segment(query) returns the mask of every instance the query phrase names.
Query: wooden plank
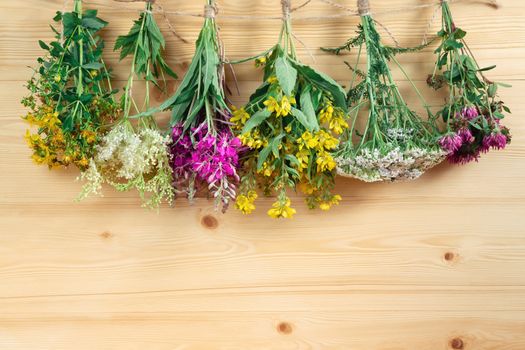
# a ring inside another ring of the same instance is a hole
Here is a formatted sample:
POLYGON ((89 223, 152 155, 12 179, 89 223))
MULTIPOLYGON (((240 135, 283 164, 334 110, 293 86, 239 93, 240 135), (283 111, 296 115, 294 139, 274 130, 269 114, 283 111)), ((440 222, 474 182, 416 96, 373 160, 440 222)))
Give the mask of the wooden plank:
MULTIPOLYGON (((13 350, 126 349, 218 349, 439 350, 444 349, 517 350, 525 349, 525 230, 522 223, 525 210, 525 103, 522 92, 525 88, 525 1, 497 0, 501 7, 497 11, 477 0, 452 3, 457 22, 469 32, 469 42, 481 65, 498 64, 489 78, 513 83, 513 88, 500 90, 501 97, 514 111, 505 122, 513 132, 513 143, 506 151, 488 153, 479 163, 461 167, 443 164, 415 182, 400 184, 370 184, 339 178, 336 190, 344 197, 342 203, 329 212, 309 211, 298 195, 291 195, 299 214, 293 221, 275 221, 265 217, 272 200, 262 198, 254 216, 244 216, 233 210, 224 215, 214 211, 211 202, 201 197, 192 206, 180 198, 172 208, 163 205, 159 212, 143 210, 136 195, 105 189, 105 198, 91 198, 79 204, 73 201, 80 188, 75 170, 53 171, 32 164, 23 137, 26 126, 20 118, 25 109, 18 102, 25 93, 23 86, 40 51, 37 41, 52 39, 48 24, 55 11, 63 8, 63 0, 31 0, 0 3, 0 274, 0 348, 13 350)), ((315 56, 314 66, 346 85, 350 76, 342 61, 355 61, 353 53, 338 58, 321 52, 317 47, 341 44, 356 30, 357 18, 330 20, 294 20, 294 30, 315 56)), ((370 0, 377 17, 405 47, 418 44, 427 27, 435 33, 439 20, 429 24, 434 8, 410 11, 404 7, 429 3, 406 0, 370 0), (395 7, 401 11, 384 13, 395 7)), ((279 29, 278 20, 220 20, 222 37, 231 60, 251 55, 273 46, 279 29)), ((111 48, 117 35, 125 33, 144 4, 124 4, 106 0, 88 0, 86 6, 100 8, 101 16, 111 22, 103 34, 107 42, 106 60, 115 70, 115 84, 120 87, 127 76, 128 60, 120 63, 111 48)), ((183 44, 171 35, 161 15, 157 18, 168 40, 167 60, 182 75, 186 69, 202 19, 170 16, 170 20, 190 44, 183 44)), ((444 96, 426 88, 424 81, 433 64, 432 47, 399 59, 433 107, 441 105, 444 96)), ((220 0, 220 15, 235 15, 241 13, 272 16, 280 14, 279 0, 260 1, 220 0)), ((236 67, 241 95, 230 96, 233 104, 242 105, 259 83, 261 74, 248 63, 236 67)), ((315 0, 293 16, 337 15, 339 10, 315 0)), ((393 72, 408 103, 422 113, 418 98, 400 71, 394 67, 393 72)), ((202 2, 161 1, 166 11, 202 12, 202 2)), ((307 63, 311 62, 306 48, 298 45, 299 56, 307 63)), ((172 93, 179 83, 170 80, 168 92, 172 93)), ((144 92, 138 82, 135 90, 139 99, 144 92)), ((354 1, 333 0, 354 8, 354 1)), ((155 92, 154 98, 158 104, 163 97, 155 92)), ((158 118, 165 125, 166 113, 158 118)))

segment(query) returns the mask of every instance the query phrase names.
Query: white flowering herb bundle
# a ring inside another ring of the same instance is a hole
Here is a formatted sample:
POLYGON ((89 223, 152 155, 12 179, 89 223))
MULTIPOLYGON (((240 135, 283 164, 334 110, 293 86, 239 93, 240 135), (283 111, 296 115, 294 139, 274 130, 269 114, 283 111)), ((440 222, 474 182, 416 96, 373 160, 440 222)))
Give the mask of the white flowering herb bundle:
POLYGON ((442 2, 442 29, 437 33, 441 43, 435 52, 438 57, 434 71, 428 78, 427 83, 435 89, 448 88, 449 95, 447 103, 439 113, 447 125, 447 134, 442 137, 439 142, 451 163, 464 164, 473 161, 477 161, 481 154, 487 152, 491 149, 503 149, 511 140, 510 130, 500 122, 504 117, 504 112, 511 112, 497 96, 498 86, 509 86, 504 84, 488 81, 483 72, 495 68, 495 66, 480 68, 465 40, 466 32, 455 25, 447 0, 442 2))
POLYGON ((205 8, 206 12, 204 23, 196 43, 195 53, 189 68, 175 94, 155 109, 148 111, 147 116, 162 110, 172 109, 170 124, 170 152, 173 175, 173 185, 176 193, 185 195, 191 200, 200 189, 206 190, 215 200, 216 207, 225 211, 236 196, 236 184, 239 179, 237 171, 239 157, 240 141, 232 133, 229 122, 231 112, 225 100, 224 83, 223 55, 222 48, 218 35, 218 28, 214 19, 216 8, 213 0, 208 0, 205 8))
MULTIPOLYGON (((389 64, 391 60, 397 63, 394 54, 418 49, 391 48, 383 44, 376 28, 374 20, 369 14, 367 1, 359 1, 361 17, 361 22, 357 35, 339 48, 325 50, 337 53, 345 49, 358 48, 358 61, 354 67, 349 65, 353 72, 352 82, 348 94, 348 102, 351 107, 351 113, 354 117, 351 126, 344 135, 341 147, 335 153, 339 175, 356 178, 368 182, 409 180, 417 178, 430 168, 441 162, 445 156, 438 144, 439 132, 434 119, 428 109, 429 117, 427 121, 423 119, 406 104, 392 76, 389 64), (366 50, 367 68, 364 72, 358 68, 364 48, 366 50), (358 124, 362 115, 367 115, 363 127, 358 124)), ((412 84, 425 106, 426 104, 414 84, 412 84)), ((403 68, 398 64, 403 73, 403 68)))
MULTIPOLYGON (((290 218, 297 212, 292 208, 288 192, 301 188, 307 195, 307 202, 310 208, 320 207, 325 210, 338 203, 341 197, 332 193, 335 175, 335 162, 331 154, 337 147, 339 142, 336 136, 342 133, 348 125, 346 120, 347 108, 344 91, 334 80, 299 61, 296 55, 289 16, 285 16, 278 43, 258 58, 255 64, 264 68, 264 82, 255 92, 244 107, 235 111, 231 120, 244 146, 250 148, 243 157, 244 166, 240 193, 235 204, 243 213, 251 213, 255 208, 254 202, 257 197, 256 188, 260 185, 266 195, 275 195, 277 199, 267 214, 275 218, 290 218)), ((289 10, 289 2, 284 0, 283 5, 285 15, 289 10)))
POLYGON ((151 84, 159 86, 158 79, 167 75, 176 78, 176 74, 169 68, 162 57, 162 51, 165 46, 165 41, 158 27, 152 14, 152 2, 146 2, 146 7, 127 35, 118 37, 115 48, 121 50, 120 58, 123 59, 129 55, 132 55, 131 71, 121 99, 123 114, 108 132, 102 136, 87 170, 81 174, 81 179, 86 181, 79 198, 83 198, 90 194, 101 193, 102 184, 106 183, 121 191, 137 190, 146 207, 156 208, 164 201, 171 203, 174 197, 174 192, 172 186, 172 173, 168 148, 169 138, 160 131, 153 117, 149 116, 140 117, 135 124, 130 121, 130 114, 133 109, 137 113, 149 109, 150 88, 151 84), (144 80, 146 87, 146 94, 141 108, 133 95, 133 86, 135 77, 139 77, 144 80))
POLYGON ((38 66, 33 77, 28 83, 29 96, 25 97, 21 102, 31 110, 24 118, 30 125, 36 128, 35 132, 27 130, 26 139, 33 152, 32 158, 38 164, 45 164, 51 167, 66 167, 72 164, 84 171, 89 165, 89 160, 93 155, 95 147, 101 136, 101 126, 112 119, 118 108, 112 97, 113 93, 109 80, 109 73, 102 59, 104 43, 98 35, 98 31, 105 27, 108 23, 97 17, 97 10, 82 11, 82 1, 75 0, 73 12, 58 12, 53 20, 61 25, 60 31, 51 26, 56 35, 54 40, 48 44, 39 40, 40 47, 47 52, 46 56, 38 58, 38 66))

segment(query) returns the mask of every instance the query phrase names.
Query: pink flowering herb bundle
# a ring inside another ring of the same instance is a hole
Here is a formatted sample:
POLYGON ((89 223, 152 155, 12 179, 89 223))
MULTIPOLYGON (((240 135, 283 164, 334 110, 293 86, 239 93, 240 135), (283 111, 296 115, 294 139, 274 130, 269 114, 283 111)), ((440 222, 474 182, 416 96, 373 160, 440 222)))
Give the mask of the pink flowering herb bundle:
POLYGON ((504 149, 511 140, 510 130, 500 122, 504 117, 504 112, 510 113, 509 109, 497 97, 498 86, 509 86, 504 84, 492 82, 485 77, 483 72, 495 68, 495 66, 480 68, 465 40, 466 32, 456 26, 453 20, 448 2, 442 1, 442 29, 437 33, 441 41, 440 45, 435 51, 438 57, 433 74, 429 76, 427 81, 430 86, 437 90, 447 86, 449 90, 448 102, 439 113, 447 124, 447 133, 439 140, 439 144, 446 153, 449 161, 456 164, 463 164, 473 161, 477 161, 481 154, 493 149, 504 149))
POLYGON ((224 90, 224 72, 221 58, 222 50, 218 35, 218 29, 214 18, 215 8, 213 1, 208 0, 205 21, 197 41, 195 53, 187 73, 175 94, 158 107, 146 113, 150 115, 159 111, 171 109, 171 138, 169 146, 171 157, 170 163, 173 171, 173 185, 177 194, 184 194, 191 200, 201 188, 206 188, 216 202, 216 207, 225 211, 230 203, 236 196, 236 188, 239 178, 236 171, 239 163, 240 140, 233 135, 230 125, 231 112, 226 102, 224 90))

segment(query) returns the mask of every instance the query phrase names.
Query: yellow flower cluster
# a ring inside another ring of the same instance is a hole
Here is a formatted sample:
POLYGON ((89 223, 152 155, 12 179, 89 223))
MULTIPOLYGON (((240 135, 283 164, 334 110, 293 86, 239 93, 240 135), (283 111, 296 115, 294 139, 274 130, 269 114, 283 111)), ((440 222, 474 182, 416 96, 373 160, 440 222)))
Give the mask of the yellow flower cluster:
POLYGON ((296 214, 296 210, 292 208, 291 207, 291 200, 287 197, 282 198, 284 199, 280 199, 274 203, 273 202, 272 208, 268 211, 268 215, 273 218, 293 218, 293 215, 296 214))
POLYGON ((321 123, 327 125, 329 129, 337 135, 342 134, 344 130, 348 128, 349 126, 344 117, 345 117, 343 110, 339 108, 334 108, 331 102, 327 101, 324 108, 320 111, 319 115, 321 123))
POLYGON ((270 112, 275 113, 276 117, 282 116, 284 117, 289 115, 291 111, 292 105, 296 105, 296 99, 292 96, 288 97, 284 95, 279 102, 272 96, 267 99, 263 103, 270 112))
POLYGON ((336 167, 336 163, 329 151, 335 150, 339 142, 337 138, 334 137, 329 133, 324 130, 320 130, 314 133, 307 131, 303 133, 297 141, 299 145, 299 150, 296 154, 296 157, 299 161, 299 172, 307 168, 308 168, 309 157, 310 153, 309 150, 314 150, 316 153, 317 172, 331 171, 336 167))
POLYGON ((59 118, 59 113, 54 110, 53 106, 43 105, 32 113, 28 113, 24 118, 30 125, 38 128, 38 132, 32 134, 30 130, 26 131, 25 138, 29 146, 33 151, 32 159, 38 164, 45 164, 51 167, 66 166, 74 164, 83 170, 88 167, 91 154, 92 145, 97 141, 97 134, 93 131, 89 129, 85 129, 77 135, 65 135, 62 129, 62 124, 59 118))
POLYGON ((233 112, 231 117, 229 121, 234 124, 234 128, 239 130, 242 129, 247 120, 250 118, 250 115, 246 112, 244 108, 236 109, 234 105, 231 108, 233 112))
POLYGON ((261 137, 259 130, 255 129, 250 132, 243 134, 239 136, 238 137, 242 143, 244 145, 253 149, 257 149, 265 147, 268 145, 268 139, 264 138, 261 137))
POLYGON ((340 200, 342 199, 340 195, 334 195, 328 200, 319 200, 319 208, 324 211, 326 211, 330 209, 333 205, 338 205, 340 200))
POLYGON ((256 208, 254 204, 254 202, 257 198, 258 197, 257 193, 253 190, 249 190, 247 194, 239 194, 236 199, 236 208, 240 210, 243 214, 250 214, 256 208))

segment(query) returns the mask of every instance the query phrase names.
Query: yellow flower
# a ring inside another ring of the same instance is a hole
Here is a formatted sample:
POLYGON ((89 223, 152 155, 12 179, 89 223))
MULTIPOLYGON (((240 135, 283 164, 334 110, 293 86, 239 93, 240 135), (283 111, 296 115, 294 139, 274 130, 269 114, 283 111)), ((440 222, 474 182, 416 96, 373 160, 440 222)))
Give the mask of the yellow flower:
POLYGON ((241 140, 242 144, 249 147, 253 149, 258 149, 267 146, 268 142, 267 138, 266 140, 261 138, 258 130, 253 131, 255 132, 249 132, 239 136, 240 141, 241 140))
POLYGON ((264 176, 268 177, 272 176, 273 170, 269 165, 268 162, 264 162, 262 168, 262 172, 264 176))
POLYGON ((330 200, 326 201, 321 201, 319 205, 319 208, 322 210, 326 211, 330 209, 333 205, 338 205, 340 200, 342 199, 340 195, 334 195, 330 200))
POLYGON ((292 129, 292 128, 291 124, 289 124, 284 128, 286 132, 291 133, 292 129))
POLYGON ((332 156, 327 152, 323 151, 319 152, 316 160, 317 168, 317 172, 331 171, 332 170, 336 167, 336 163, 332 156))
POLYGON ((296 210, 290 207, 291 203, 290 199, 287 197, 285 197, 284 200, 279 200, 274 203, 273 202, 272 209, 268 210, 268 215, 273 218, 293 218, 293 215, 296 214, 296 210))
POLYGON ((57 84, 58 83, 61 81, 61 76, 59 75, 55 75, 54 80, 57 84))
POLYGON ((308 131, 305 131, 297 141, 301 147, 298 148, 302 149, 305 145, 308 149, 312 149, 317 147, 319 143, 319 137, 315 135, 308 131))
POLYGON ((81 132, 81 136, 85 139, 88 144, 91 144, 95 142, 96 140, 96 133, 90 130, 84 130, 81 132))
POLYGON ((319 140, 319 144, 321 148, 321 149, 332 150, 336 148, 339 143, 339 140, 331 135, 331 134, 323 130, 321 130, 315 135, 317 136, 319 140))
POLYGON ((270 84, 274 84, 278 83, 278 80, 276 76, 270 76, 267 80, 268 83, 270 84))
POLYGON ((305 149, 301 149, 296 155, 297 160, 298 158, 299 164, 299 169, 297 170, 301 171, 304 169, 308 168, 310 153, 311 152, 305 149))
POLYGON ((89 162, 87 158, 83 157, 81 157, 83 158, 77 161, 77 165, 81 168, 84 168, 88 166, 89 164, 89 162))
POLYGON ((256 192, 252 190, 251 190, 245 195, 243 194, 236 197, 236 208, 240 210, 243 214, 250 214, 254 209, 255 211, 255 205, 253 204, 255 200, 258 196, 256 192))
POLYGON ((340 135, 343 131, 349 127, 348 123, 345 121, 343 117, 337 116, 331 120, 329 124, 329 128, 335 133, 340 135))
POLYGON ((277 116, 280 116, 281 112, 281 108, 278 101, 272 96, 271 96, 263 103, 271 113, 275 112, 277 116))
POLYGON ((40 135, 38 134, 31 134, 29 130, 26 130, 25 138, 29 146, 32 147, 35 145, 39 144, 44 140, 42 140, 40 135))
POLYGON ((281 112, 279 113, 283 116, 286 116, 291 113, 290 112, 292 107, 292 105, 296 103, 295 97, 291 97, 283 96, 281 100, 281 104, 280 108, 281 112))
POLYGON ((332 118, 334 110, 333 106, 331 104, 327 104, 327 106, 320 111, 320 119, 321 123, 328 123, 332 118))
POLYGON ((302 182, 299 184, 299 188, 304 194, 309 195, 311 195, 318 189, 315 187, 311 184, 307 182, 302 182))
POLYGON ((231 118, 230 119, 231 122, 236 124, 239 128, 246 123, 246 122, 250 117, 250 115, 246 112, 244 108, 240 108, 242 109, 235 109, 231 118))
POLYGON ((266 57, 260 57, 255 60, 255 65, 256 67, 260 67, 264 65, 265 64, 267 60, 266 57))
POLYGON ((90 76, 94 78, 95 77, 98 75, 98 71, 96 70, 91 70, 90 72, 90 76))

